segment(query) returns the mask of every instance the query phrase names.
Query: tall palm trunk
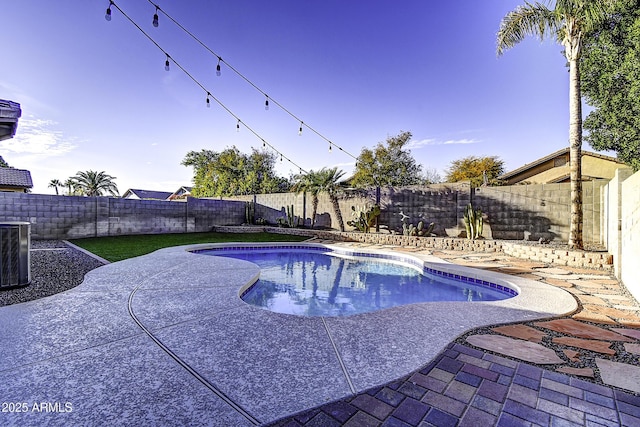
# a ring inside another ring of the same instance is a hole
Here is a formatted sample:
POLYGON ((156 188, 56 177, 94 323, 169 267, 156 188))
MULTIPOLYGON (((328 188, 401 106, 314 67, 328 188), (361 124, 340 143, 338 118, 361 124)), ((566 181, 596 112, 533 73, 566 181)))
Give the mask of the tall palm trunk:
POLYGON ((571 192, 571 208, 569 242, 569 247, 573 249, 583 249, 583 239, 582 235, 583 223, 582 194, 581 149, 582 143, 582 115, 579 66, 576 58, 569 61, 570 67, 570 126, 569 130, 570 148, 570 170, 571 192))
POLYGON ((311 228, 314 228, 316 219, 318 205, 319 203, 319 199, 317 193, 315 193, 314 195, 313 193, 312 203, 312 207, 311 228))
POLYGON ((337 196, 333 194, 330 194, 330 197, 336 218, 337 218, 340 231, 343 232, 345 231, 344 223, 339 204, 337 196))

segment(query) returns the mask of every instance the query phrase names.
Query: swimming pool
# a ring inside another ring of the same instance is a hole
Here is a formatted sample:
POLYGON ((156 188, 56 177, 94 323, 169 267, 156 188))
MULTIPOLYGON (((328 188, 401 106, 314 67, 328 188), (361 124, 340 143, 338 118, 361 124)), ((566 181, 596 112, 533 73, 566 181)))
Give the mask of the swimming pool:
POLYGON ((424 302, 455 301, 466 301, 470 302, 503 300, 517 295, 516 291, 508 287, 430 268, 421 261, 407 256, 335 251, 323 247, 289 245, 270 247, 228 247, 199 251, 203 254, 228 257, 249 261, 260 267, 260 279, 242 292, 241 298, 248 303, 274 312, 307 316, 343 316, 376 311, 398 306, 424 302))

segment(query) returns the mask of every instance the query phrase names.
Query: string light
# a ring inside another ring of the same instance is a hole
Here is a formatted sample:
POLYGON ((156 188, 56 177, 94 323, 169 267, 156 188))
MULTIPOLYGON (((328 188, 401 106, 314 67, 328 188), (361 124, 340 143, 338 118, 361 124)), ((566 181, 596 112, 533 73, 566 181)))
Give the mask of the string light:
POLYGON ((218 57, 218 63, 216 67, 216 74, 217 76, 221 76, 221 68, 220 61, 223 59, 220 57, 218 57))
POLYGON ((207 93, 206 104, 207 108, 210 108, 210 101, 209 97, 212 95, 208 92, 207 93))
MULTIPOLYGON (((230 64, 223 59, 196 36, 163 10, 152 0, 146 0, 151 4, 157 8, 171 21, 211 54, 218 58, 218 64, 223 63, 232 71, 234 72, 260 93, 266 96, 267 100, 265 102, 265 110, 269 110, 269 96, 259 87, 248 78, 230 64)), ((345 150, 337 144, 333 143, 325 136, 312 127, 307 124, 304 125, 307 129, 326 141, 331 145, 335 145, 338 149, 354 159, 357 159, 357 157, 345 150)), ((272 102, 297 121, 303 121, 299 117, 294 114, 277 101, 271 98, 272 102)))
POLYGON ((157 28, 159 25, 159 21, 158 12, 159 8, 156 4, 156 9, 155 13, 153 17, 152 25, 157 28))
POLYGON ((303 131, 303 123, 301 120, 299 129, 298 134, 300 136, 301 136, 303 131))
POLYGON ((332 144, 333 143, 329 142, 329 152, 332 152, 332 144))
POLYGON ((239 118, 236 126, 237 133, 238 132, 240 132, 240 122, 239 118))
POLYGON ((111 6, 113 3, 113 1, 110 1, 109 5, 106 11, 105 18, 107 21, 111 21, 112 16, 111 6))
MULTIPOLYGON (((186 69, 172 57, 144 30, 112 0, 110 0, 109 10, 114 7, 151 42, 166 55, 165 70, 169 71, 170 67, 170 60, 176 66, 197 85, 205 91, 207 95, 207 105, 210 105, 211 98, 238 121, 236 127, 239 132, 239 126, 241 119, 214 95, 186 69)), ((294 166, 304 171, 300 166, 287 157, 280 151, 272 145, 268 143, 253 129, 243 122, 243 125, 255 136, 263 142, 263 148, 268 147, 280 156, 281 162, 285 159, 294 166)), ((154 4, 158 10, 165 14, 172 22, 177 24, 181 28, 186 31, 183 27, 178 24, 175 20, 167 15, 164 11, 154 4)), ((268 110, 269 98, 265 93, 266 98, 265 105, 268 110)), ((222 58, 218 57, 220 62, 225 62, 222 58)))

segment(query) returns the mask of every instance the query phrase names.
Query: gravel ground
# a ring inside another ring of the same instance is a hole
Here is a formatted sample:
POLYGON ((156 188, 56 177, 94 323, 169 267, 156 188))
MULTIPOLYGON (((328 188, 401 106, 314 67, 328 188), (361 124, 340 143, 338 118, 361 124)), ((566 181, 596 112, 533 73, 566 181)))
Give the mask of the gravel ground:
POLYGON ((6 290, 0 290, 0 306, 4 306, 28 301, 56 294, 82 284, 85 274, 103 264, 90 256, 68 246, 62 242, 45 240, 46 241, 32 241, 30 254, 31 284, 23 287, 6 290))

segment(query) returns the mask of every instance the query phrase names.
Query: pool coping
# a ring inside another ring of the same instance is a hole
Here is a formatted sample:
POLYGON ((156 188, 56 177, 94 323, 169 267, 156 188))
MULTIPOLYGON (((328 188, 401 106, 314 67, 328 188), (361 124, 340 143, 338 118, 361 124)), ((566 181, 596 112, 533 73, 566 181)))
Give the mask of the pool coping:
MULTIPOLYGON (((111 418, 132 417, 129 422, 144 421, 158 413, 178 424, 209 424, 212 415, 225 424, 250 425, 265 423, 395 380, 429 363, 457 337, 473 328, 567 315, 578 308, 575 299, 565 291, 540 282, 451 264, 425 253, 401 254, 447 272, 461 272, 468 277, 482 278, 517 289, 520 294, 507 300, 487 302, 421 303, 345 317, 304 317, 275 313, 245 304, 239 297, 242 288, 257 278, 258 268, 249 262, 189 252, 223 245, 201 244, 162 249, 144 256, 106 265, 90 272, 81 285, 69 291, 39 300, 0 308, 0 320, 12 319, 3 333, 16 338, 0 351, 4 364, 0 378, 10 396, 33 401, 45 399, 75 402, 76 408, 72 413, 54 415, 65 423, 97 420, 104 415, 99 409, 108 404, 111 418), (186 413, 179 402, 202 403, 202 408, 186 413), (98 385, 112 392, 89 396, 85 390, 98 385), (126 365, 127 376, 113 375, 126 365), (67 375, 74 378, 72 388, 66 383, 67 375), (96 358, 107 367, 96 368, 96 358)), ((304 244, 348 251, 349 244, 304 244)), ((357 248, 357 252, 384 253, 399 256, 398 252, 357 248)))

